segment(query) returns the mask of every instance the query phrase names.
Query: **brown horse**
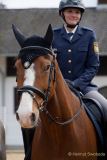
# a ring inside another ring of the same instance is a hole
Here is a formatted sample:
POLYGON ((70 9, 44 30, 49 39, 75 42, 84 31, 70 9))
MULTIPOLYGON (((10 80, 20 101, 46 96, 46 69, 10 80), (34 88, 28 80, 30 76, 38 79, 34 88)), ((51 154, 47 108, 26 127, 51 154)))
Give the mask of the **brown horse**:
POLYGON ((16 61, 15 65, 17 72, 17 85, 19 93, 21 93, 21 97, 19 107, 17 111, 17 117, 20 123, 21 127, 28 128, 36 127, 36 131, 34 135, 32 146, 31 160, 93 160, 97 160, 97 144, 96 133, 94 127, 92 123, 85 112, 84 107, 80 100, 69 88, 62 75, 57 62, 55 55, 50 48, 52 40, 52 29, 50 25, 44 38, 36 36, 25 38, 22 33, 13 26, 13 28, 16 38, 18 41, 22 48, 20 52, 16 61))

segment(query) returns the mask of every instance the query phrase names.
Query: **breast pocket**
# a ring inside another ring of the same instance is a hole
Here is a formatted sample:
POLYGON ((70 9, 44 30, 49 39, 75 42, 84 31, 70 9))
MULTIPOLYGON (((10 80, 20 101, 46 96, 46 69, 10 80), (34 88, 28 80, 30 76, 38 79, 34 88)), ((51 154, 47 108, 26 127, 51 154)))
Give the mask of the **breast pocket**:
POLYGON ((83 52, 87 52, 88 51, 88 47, 86 46, 82 46, 78 48, 78 51, 83 52))
POLYGON ((86 61, 88 53, 88 47, 86 46, 82 46, 77 49, 77 54, 78 56, 76 58, 76 62, 79 63, 80 63, 79 61, 81 58, 81 62, 85 63, 83 62, 86 61))

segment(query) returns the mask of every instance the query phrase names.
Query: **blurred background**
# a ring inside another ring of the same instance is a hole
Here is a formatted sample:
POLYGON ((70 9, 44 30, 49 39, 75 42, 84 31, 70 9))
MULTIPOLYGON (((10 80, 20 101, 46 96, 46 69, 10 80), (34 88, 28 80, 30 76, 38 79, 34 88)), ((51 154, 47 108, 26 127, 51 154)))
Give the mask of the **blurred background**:
MULTIPOLYGON (((11 25, 14 24, 27 36, 34 34, 44 35, 48 25, 51 23, 53 27, 57 27, 63 24, 58 14, 58 10, 59 0, 52 0, 54 1, 46 0, 29 0, 31 1, 25 0, 1 0, 0 3, 0 120, 2 121, 5 128, 6 138, 6 148, 14 148, 19 149, 17 148, 23 149, 23 144, 21 132, 20 127, 17 121, 16 122, 15 112, 17 108, 16 84, 15 71, 14 66, 15 58, 19 52, 20 48, 16 41, 11 28, 11 25)), ((87 8, 82 20, 82 24, 87 27, 94 29, 96 33, 100 49, 100 57, 101 65, 98 73, 94 80, 94 81, 99 87, 100 92, 107 97, 107 0, 91 0, 93 1, 86 0, 82 0, 87 8)))

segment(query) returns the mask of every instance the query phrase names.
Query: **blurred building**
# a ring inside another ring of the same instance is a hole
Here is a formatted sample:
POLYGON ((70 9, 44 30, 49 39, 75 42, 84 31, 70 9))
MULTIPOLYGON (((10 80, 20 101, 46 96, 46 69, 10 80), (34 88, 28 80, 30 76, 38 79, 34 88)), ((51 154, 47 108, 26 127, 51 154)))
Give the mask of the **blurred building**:
MULTIPOLYGON (((59 16, 58 15, 58 9, 44 9, 36 8, 34 9, 16 9, 18 10, 12 9, 13 10, 5 9, 0 9, 0 117, 2 120, 5 126, 6 132, 6 142, 7 146, 22 146, 22 139, 21 134, 20 127, 16 120, 15 115, 15 111, 17 107, 16 94, 16 86, 15 71, 14 66, 15 58, 17 55, 20 49, 20 47, 17 43, 13 34, 11 27, 12 24, 14 24, 27 36, 34 34, 43 35, 44 35, 47 29, 47 25, 51 23, 53 27, 57 27, 62 24, 62 23, 59 16)), ((87 8, 87 10, 85 13, 85 19, 83 15, 82 24, 83 24, 87 27, 89 27, 95 30, 96 32, 100 48, 100 54, 101 66, 97 75, 94 80, 96 84, 100 87, 102 87, 102 88, 101 92, 105 94, 106 97, 107 95, 107 41, 107 0, 94 0, 90 2, 92 3, 93 1, 93 5, 91 8, 87 8)))

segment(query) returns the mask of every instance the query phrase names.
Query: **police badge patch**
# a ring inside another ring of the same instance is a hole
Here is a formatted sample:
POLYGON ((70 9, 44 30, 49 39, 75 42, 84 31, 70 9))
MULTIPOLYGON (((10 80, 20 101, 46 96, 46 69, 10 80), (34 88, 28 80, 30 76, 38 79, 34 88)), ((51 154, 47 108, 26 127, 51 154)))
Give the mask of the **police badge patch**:
POLYGON ((93 44, 94 48, 94 52, 97 54, 99 54, 99 49, 98 42, 94 42, 93 44))

